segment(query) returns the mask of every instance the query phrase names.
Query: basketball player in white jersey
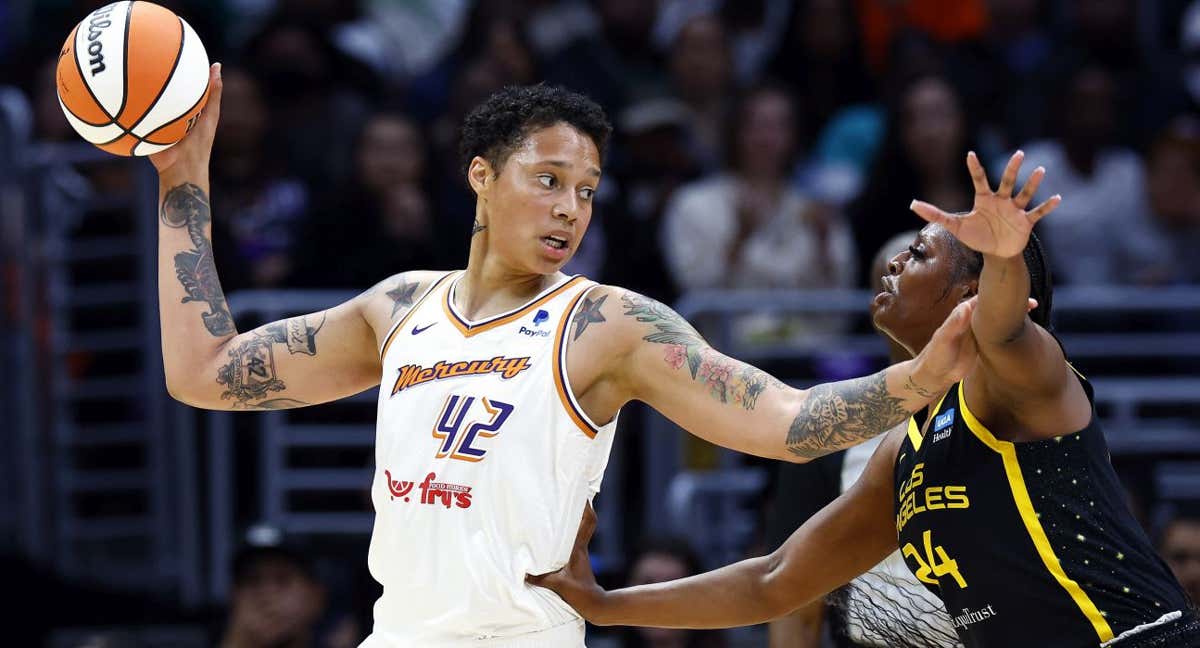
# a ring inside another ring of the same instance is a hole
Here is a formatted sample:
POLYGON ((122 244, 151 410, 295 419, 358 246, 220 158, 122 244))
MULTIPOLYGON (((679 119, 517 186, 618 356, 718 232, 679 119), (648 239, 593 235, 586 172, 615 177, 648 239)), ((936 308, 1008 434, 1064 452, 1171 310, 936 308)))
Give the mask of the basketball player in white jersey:
MULTIPOLYGON (((208 165, 220 102, 219 66, 213 66, 213 93, 204 115, 184 142, 151 158, 160 178, 159 292, 166 385, 175 398, 200 408, 270 410, 327 402, 379 386, 376 471, 372 494, 377 515, 368 563, 385 590, 375 606, 375 628, 364 647, 531 646, 576 647, 583 645, 583 620, 551 591, 527 586, 524 574, 550 572, 566 564, 585 505, 599 487, 619 409, 631 399, 643 400, 694 434, 725 447, 765 457, 802 461, 858 443, 895 425, 965 374, 976 358, 968 327, 971 304, 965 304, 920 356, 868 377, 798 391, 709 347, 690 325, 668 307, 630 291, 560 273, 587 230, 610 126, 600 108, 583 96, 547 86, 504 89, 472 112, 461 129, 467 179, 478 200, 467 269, 453 272, 403 271, 344 304, 237 333, 217 277, 211 246, 208 165)), ((330 264, 354 254, 354 250, 329 250, 330 264)))

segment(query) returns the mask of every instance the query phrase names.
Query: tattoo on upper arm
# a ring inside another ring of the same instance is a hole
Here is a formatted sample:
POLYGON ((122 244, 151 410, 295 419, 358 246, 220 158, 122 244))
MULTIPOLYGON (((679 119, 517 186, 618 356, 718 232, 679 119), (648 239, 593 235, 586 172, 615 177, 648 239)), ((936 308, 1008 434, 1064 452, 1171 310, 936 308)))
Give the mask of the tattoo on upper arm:
POLYGON ((588 325, 594 323, 598 324, 607 321, 600 311, 608 295, 606 294, 601 296, 598 300, 593 300, 588 297, 584 297, 582 306, 573 319, 572 322, 575 328, 572 340, 577 340, 583 333, 587 329, 588 325))
POLYGON ((910 414, 900 399, 889 394, 884 371, 866 377, 820 385, 809 390, 800 411, 791 424, 787 437, 787 449, 795 455, 811 459, 851 446, 885 432, 906 419, 910 414))
POLYGON ((251 332, 247 338, 227 352, 231 360, 218 370, 216 381, 227 388, 221 395, 222 400, 234 399, 234 409, 279 409, 302 406, 309 403, 289 398, 265 399, 272 392, 284 391, 287 385, 277 376, 274 355, 274 345, 282 345, 287 348, 289 354, 301 354, 313 356, 317 355, 316 338, 325 321, 325 314, 321 313, 319 321, 309 317, 296 317, 264 326, 251 332))
POLYGON ((415 293, 419 285, 419 282, 411 282, 401 279, 400 285, 393 289, 386 292, 386 295, 393 300, 393 306, 390 317, 394 317, 401 308, 409 307, 414 303, 415 293))
POLYGON ((754 409, 758 398, 767 387, 785 388, 784 384, 769 374, 749 365, 733 360, 712 349, 689 323, 671 309, 659 302, 636 294, 628 293, 621 296, 626 316, 634 317, 640 322, 653 324, 655 331, 643 337, 645 341, 665 345, 664 360, 672 369, 681 369, 686 362, 691 379, 707 386, 711 396, 723 403, 732 403, 748 410, 754 409))
POLYGON ((209 306, 209 311, 202 314, 203 323, 212 336, 223 336, 236 332, 232 316, 228 308, 215 267, 211 242, 204 232, 204 227, 211 222, 211 212, 208 197, 200 187, 191 183, 185 183, 169 190, 164 197, 161 209, 161 220, 167 226, 173 228, 185 228, 195 248, 177 253, 174 258, 176 274, 186 293, 181 303, 202 302, 209 306))

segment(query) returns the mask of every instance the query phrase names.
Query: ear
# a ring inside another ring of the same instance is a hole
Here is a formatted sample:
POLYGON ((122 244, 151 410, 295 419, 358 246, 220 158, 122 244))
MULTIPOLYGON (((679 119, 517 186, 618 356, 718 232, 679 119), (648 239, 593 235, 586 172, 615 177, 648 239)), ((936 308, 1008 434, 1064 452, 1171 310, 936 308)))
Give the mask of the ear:
POLYGON ((480 156, 475 156, 471 161, 468 168, 468 182, 473 190, 477 195, 481 195, 486 190, 494 176, 493 170, 491 164, 485 159, 480 156))
POLYGON ((960 302, 965 301, 970 299, 978 294, 978 287, 979 283, 978 279, 972 279, 961 286, 960 302))

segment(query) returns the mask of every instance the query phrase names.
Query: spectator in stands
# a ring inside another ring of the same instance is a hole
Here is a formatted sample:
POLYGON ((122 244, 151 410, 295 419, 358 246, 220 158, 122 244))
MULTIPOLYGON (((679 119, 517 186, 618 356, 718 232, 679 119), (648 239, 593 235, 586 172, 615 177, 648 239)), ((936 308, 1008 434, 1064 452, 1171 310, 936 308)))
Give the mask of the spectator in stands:
POLYGON ((800 139, 801 144, 806 148, 814 144, 817 135, 837 112, 848 106, 872 100, 872 84, 865 67, 857 18, 853 3, 840 0, 803 0, 794 6, 787 33, 770 66, 771 75, 790 84, 803 100, 800 139))
POLYGON ((601 24, 599 32, 571 43, 556 56, 546 62, 545 80, 554 84, 559 84, 584 93, 603 107, 608 114, 617 114, 632 99, 662 93, 666 83, 661 60, 651 38, 656 15, 656 3, 643 0, 594 0, 593 4, 601 24))
POLYGON ((603 217, 597 220, 589 231, 588 239, 601 231, 609 244, 602 279, 607 283, 631 287, 644 294, 665 303, 673 303, 678 296, 662 255, 662 218, 668 199, 684 184, 699 176, 701 166, 688 143, 689 112, 684 105, 669 99, 651 99, 630 105, 616 118, 614 150, 606 175, 615 181, 610 185, 619 188, 610 202, 603 189, 600 197, 603 217))
POLYGON ((898 3, 888 0, 858 0, 857 5, 862 28, 865 55, 868 63, 877 73, 883 72, 895 37, 909 28, 928 35, 938 43, 959 43, 978 39, 986 28, 988 16, 984 0, 958 0, 952 3, 941 0, 914 0, 898 3))
POLYGON ((1130 236, 1123 236, 1120 241, 1126 251, 1127 273, 1132 281, 1142 284, 1200 284, 1200 268, 1192 261, 1196 250, 1200 248, 1200 120, 1194 117, 1180 117, 1169 124, 1154 142, 1149 154, 1146 179, 1150 218, 1146 228, 1132 231, 1130 236))
POLYGON ((1140 3, 1135 0, 1069 0, 1061 4, 1067 27, 1061 77, 1069 74, 1071 67, 1085 64, 1101 66, 1108 70, 1122 114, 1129 116, 1115 124, 1114 141, 1127 146, 1140 146, 1151 138, 1159 126, 1183 108, 1184 95, 1179 87, 1178 65, 1164 58, 1156 39, 1144 37, 1141 20, 1149 12, 1139 5, 1163 5, 1167 3, 1140 3))
POLYGON ((675 95, 689 110, 687 122, 690 145, 694 154, 707 170, 715 170, 720 166, 724 129, 730 108, 729 98, 733 92, 732 59, 726 29, 719 19, 712 14, 704 13, 695 16, 682 25, 671 46, 668 61, 672 89, 675 95))
POLYGON ((1116 81, 1107 69, 1093 65, 1084 65, 1063 80, 1061 95, 1051 115, 1057 124, 1057 137, 1026 144, 1021 182, 1040 165, 1053 172, 1039 188, 1035 202, 1058 193, 1067 198, 1052 218, 1041 225, 1049 257, 1057 263, 1052 269, 1057 282, 1064 284, 1107 284, 1121 281, 1127 269, 1121 267, 1120 238, 1111 235, 1112 231, 1143 227, 1147 218, 1145 204, 1146 177, 1143 161, 1136 152, 1118 145, 1116 139, 1120 115, 1116 81))
POLYGON ((430 70, 412 79, 407 88, 406 103, 409 113, 422 122, 432 122, 446 110, 456 77, 466 67, 480 60, 491 61, 502 85, 523 85, 537 82, 541 76, 536 55, 528 38, 524 3, 519 0, 481 0, 472 7, 453 50, 448 53, 430 70))
POLYGON ((1042 135, 1048 115, 1046 97, 1051 95, 1056 80, 1050 72, 1050 65, 1057 53, 1056 44, 1043 19, 1049 4, 1044 0, 988 0, 989 25, 977 49, 959 50, 968 56, 961 62, 970 68, 956 78, 966 77, 975 81, 971 85, 971 110, 987 128, 987 135, 996 141, 1002 149, 1008 150, 1042 135))
MULTIPOLYGON (((632 586, 662 582, 700 573, 703 569, 699 557, 684 538, 665 537, 646 540, 632 561, 627 585, 632 586)), ((657 628, 625 628, 623 648, 720 648, 726 644, 720 631, 693 631, 657 628)))
POLYGON ((302 179, 315 189, 342 183, 349 171, 346 163, 356 130, 369 113, 374 91, 383 86, 369 74, 368 69, 342 54, 333 44, 327 26, 308 22, 281 14, 270 19, 246 45, 244 57, 255 76, 262 80, 264 94, 274 122, 271 146, 276 148, 288 165, 288 174, 302 179))
POLYGON ((219 648, 309 648, 317 645, 316 626, 325 611, 326 594, 314 571, 311 559, 300 550, 283 543, 276 530, 258 527, 250 533, 250 542, 235 555, 233 567, 233 586, 228 620, 219 644, 219 648))
POLYGON ((1180 509, 1166 524, 1160 538, 1159 551, 1194 603, 1200 605, 1200 506, 1193 505, 1180 509))
POLYGON ((367 119, 355 141, 354 172, 350 181, 323 206, 302 238, 302 249, 298 261, 303 264, 295 279, 297 285, 362 289, 395 272, 417 268, 438 268, 445 264, 439 251, 458 236, 467 235, 439 223, 425 189, 428 161, 426 146, 416 125, 404 115, 393 112, 380 112, 367 119), (355 250, 354 255, 330 264, 329 250, 355 250))
POLYGON ((268 129, 271 118, 259 81, 243 68, 231 66, 224 70, 223 118, 213 148, 212 195, 229 214, 229 218, 214 225, 224 261, 237 268, 231 275, 226 289, 278 287, 293 269, 292 251, 299 231, 308 216, 309 194, 305 185, 297 179, 286 175, 285 164, 278 150, 267 143, 268 129))
MULTIPOLYGON (((936 73, 917 71, 907 78, 894 83, 888 110, 887 125, 883 143, 860 198, 851 208, 852 221, 859 257, 869 264, 870 256, 893 236, 919 225, 919 219, 906 210, 915 196, 937 196, 933 201, 951 211, 968 210, 972 204, 973 192, 969 177, 961 171, 968 150, 977 149, 975 131, 957 90, 946 77, 936 73)), ((859 273, 865 286, 869 280, 868 269, 865 265, 859 273)))
MULTIPOLYGON (((839 212, 810 200, 790 186, 789 177, 799 153, 796 131, 796 104, 791 94, 780 86, 767 84, 750 89, 741 99, 731 117, 724 172, 682 187, 670 200, 664 216, 663 242, 666 262, 675 284, 682 290, 721 288, 832 288, 853 285, 855 264, 852 234, 848 225, 839 212)), ((802 320, 784 322, 765 317, 755 324, 747 320, 738 337, 794 338, 829 328, 829 323, 807 320, 815 327, 808 332, 802 320)))
POLYGON ((1181 20, 1180 49, 1186 61, 1182 70, 1184 86, 1193 109, 1200 109, 1200 0, 1194 0, 1184 13, 1181 20))

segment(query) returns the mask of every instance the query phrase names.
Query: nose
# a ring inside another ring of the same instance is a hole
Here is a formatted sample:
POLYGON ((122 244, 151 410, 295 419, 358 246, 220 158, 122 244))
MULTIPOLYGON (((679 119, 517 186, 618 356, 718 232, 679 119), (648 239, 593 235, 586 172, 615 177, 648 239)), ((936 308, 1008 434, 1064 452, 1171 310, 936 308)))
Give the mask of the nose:
POLYGON ((579 208, 579 201, 573 192, 561 199, 552 206, 552 216, 557 219, 563 220, 568 223, 572 223, 576 220, 579 208))

